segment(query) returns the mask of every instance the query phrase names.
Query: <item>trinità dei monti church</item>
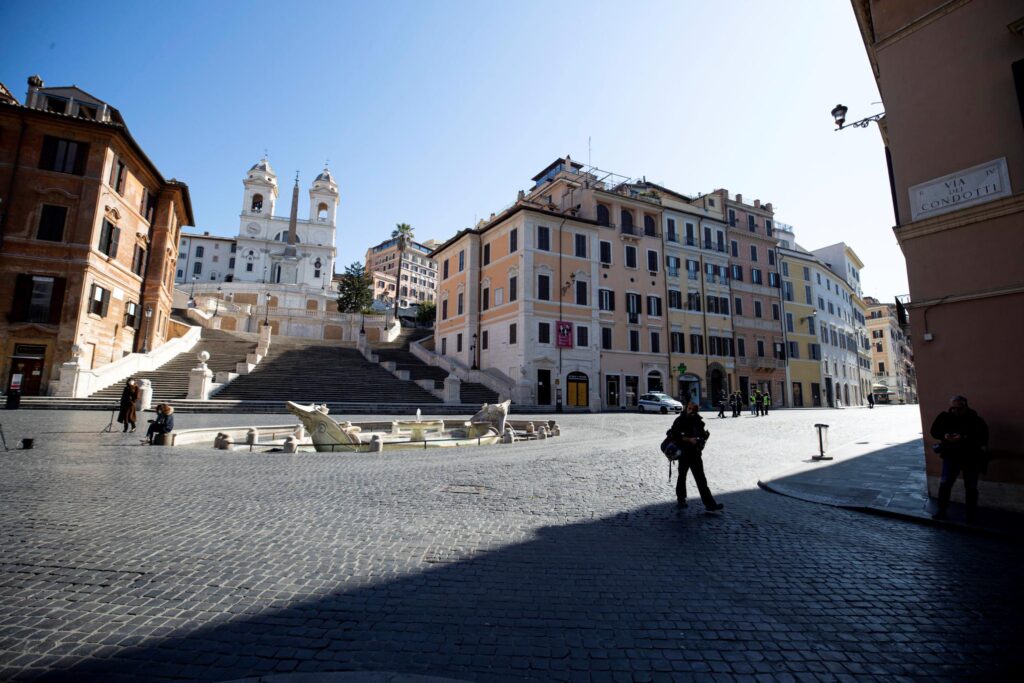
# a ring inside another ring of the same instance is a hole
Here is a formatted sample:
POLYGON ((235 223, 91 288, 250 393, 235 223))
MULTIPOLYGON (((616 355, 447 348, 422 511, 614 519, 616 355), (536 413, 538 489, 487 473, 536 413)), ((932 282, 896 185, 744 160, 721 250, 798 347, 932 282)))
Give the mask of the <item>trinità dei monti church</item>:
POLYGON ((297 175, 292 190, 288 217, 274 215, 279 194, 278 179, 268 159, 264 157, 249 169, 243 181, 244 188, 238 234, 235 238, 220 237, 206 233, 182 233, 176 276, 179 296, 187 296, 199 312, 207 315, 213 312, 217 320, 196 321, 206 326, 252 333, 265 320, 279 335, 352 341, 354 337, 349 325, 337 324, 336 290, 332 285, 336 254, 335 243, 339 188, 328 168, 317 175, 308 191, 309 203, 308 219, 298 219, 300 186, 297 175))

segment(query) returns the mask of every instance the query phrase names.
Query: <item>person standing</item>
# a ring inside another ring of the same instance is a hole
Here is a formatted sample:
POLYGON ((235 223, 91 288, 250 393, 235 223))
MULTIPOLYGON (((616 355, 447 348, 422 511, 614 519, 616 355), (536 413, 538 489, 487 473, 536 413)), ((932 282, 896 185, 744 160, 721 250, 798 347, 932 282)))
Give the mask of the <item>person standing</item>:
POLYGON ((676 489, 677 501, 677 509, 687 508, 686 482, 687 472, 692 472, 696 484, 703 503, 707 511, 717 511, 723 509, 724 505, 715 501, 709 489, 703 467, 702 453, 710 433, 706 431, 704 422, 699 413, 699 406, 691 401, 673 423, 668 435, 681 451, 676 489))
POLYGON ((139 395, 139 389, 134 379, 129 379, 125 386, 120 399, 117 421, 123 424, 123 433, 135 432, 137 419, 136 406, 139 395))
POLYGON ((986 464, 984 451, 988 443, 988 428, 986 422, 973 410, 969 408, 967 398, 958 394, 951 399, 949 409, 939 414, 934 421, 930 431, 931 437, 940 441, 936 448, 942 460, 942 470, 938 494, 938 511, 933 515, 934 519, 945 520, 952 489, 957 477, 962 471, 965 491, 966 518, 969 523, 975 521, 978 498, 978 479, 986 464))
POLYGON ((752 415, 757 416, 759 411, 758 402, 760 397, 759 392, 755 388, 750 394, 750 406, 752 415))
POLYGON ((718 416, 719 419, 725 418, 726 398, 723 391, 719 396, 718 405, 719 409, 718 416))
POLYGON ((763 405, 762 410, 763 410, 762 414, 767 417, 769 409, 771 405, 771 395, 769 391, 765 391, 762 398, 763 405))
POLYGON ((869 409, 873 409, 875 402, 874 398, 873 393, 868 393, 867 400, 869 409))

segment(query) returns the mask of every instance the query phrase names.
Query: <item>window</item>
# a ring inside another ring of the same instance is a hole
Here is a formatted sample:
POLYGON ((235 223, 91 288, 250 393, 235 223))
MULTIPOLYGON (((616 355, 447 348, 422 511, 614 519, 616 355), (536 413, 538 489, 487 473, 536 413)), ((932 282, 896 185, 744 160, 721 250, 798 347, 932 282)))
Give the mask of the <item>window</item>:
POLYGON ((550 344, 550 323, 544 322, 540 322, 538 325, 538 343, 543 344, 550 344))
POLYGON ((637 268, 637 251, 635 246, 629 245, 625 245, 625 267, 634 269, 637 268))
POLYGON ((685 223, 686 237, 686 244, 689 246, 695 246, 695 225, 692 223, 685 223))
POLYGON ((684 342, 684 336, 682 332, 674 331, 670 333, 670 348, 672 353, 685 353, 684 342))
POLYGON ((768 271, 768 282, 769 286, 778 288, 780 284, 779 274, 773 271, 768 271))
POLYGON ((750 245, 750 260, 757 263, 758 259, 757 245, 750 245))
POLYGON ((730 245, 731 257, 738 257, 738 241, 732 240, 730 245))
POLYGON ((442 300, 441 315, 441 320, 446 320, 448 317, 448 298, 442 300))
POLYGON ((482 259, 483 265, 488 265, 490 262, 490 243, 483 245, 483 250, 482 259))
POLYGON ((110 178, 108 183, 118 194, 123 195, 125 189, 127 170, 123 161, 115 157, 111 170, 110 178))
POLYGON ((49 136, 45 136, 42 145, 39 168, 52 171, 82 176, 84 172, 89 150, 89 144, 49 136))
POLYGON ((632 212, 626 209, 622 209, 620 212, 620 223, 623 232, 632 234, 634 225, 632 212))
POLYGON ((780 320, 780 306, 776 303, 772 303, 772 320, 780 320))
POLYGON ((509 302, 517 301, 517 276, 511 276, 509 279, 508 289, 509 287, 509 302))
POLYGON ((633 352, 640 352, 640 335, 638 330, 629 330, 629 350, 633 352))
POLYGON ((885 374, 885 366, 884 362, 879 362, 878 365, 878 373, 881 374, 885 374))
POLYGON ((789 357, 795 359, 799 359, 799 343, 791 340, 788 344, 788 351, 789 357))
POLYGON ((662 316, 662 301, 660 297, 651 295, 648 295, 647 300, 647 313, 649 316, 660 317, 662 316))
MULTIPOLYGON (((768 261, 769 265, 775 265, 776 260, 775 258, 775 254, 774 250, 770 249, 767 252, 768 261)), ((788 269, 785 264, 783 264, 784 268, 784 272, 788 275, 788 269)))
POLYGON ((195 262, 194 264, 193 271, 193 275, 201 275, 202 273, 202 263, 200 262, 195 262))
POLYGON ((448 341, 447 337, 443 338, 442 337, 441 355, 446 355, 447 349, 447 341, 448 341))
POLYGON ((762 302, 755 299, 754 304, 754 318, 762 318, 762 302))
POLYGON ((756 340, 757 357, 764 357, 765 353, 764 354, 765 348, 763 340, 756 340))
POLYGON ((509 253, 515 253, 518 249, 518 228, 513 228, 509 234, 509 253))
POLYGON ((461 354, 463 346, 463 334, 459 332, 456 336, 456 352, 461 354))
POLYGON ((734 311, 735 315, 741 316, 743 315, 742 302, 741 297, 734 297, 734 311))
POLYGON ((550 300, 550 276, 545 274, 539 274, 538 278, 537 299, 542 300, 550 300))
POLYGON ((781 268, 783 276, 788 277, 789 273, 788 262, 783 261, 782 263, 781 261, 781 268))
POLYGON ((733 280, 737 281, 742 282, 744 278, 743 269, 742 265, 734 264, 731 267, 731 276, 733 280))
POLYGON ((67 211, 67 207, 43 204, 41 207, 39 224, 37 234, 37 239, 58 242, 63 241, 63 233, 66 221, 67 211))
POLYGON ((481 350, 487 350, 489 343, 489 338, 488 331, 484 330, 481 334, 481 350))
POLYGON ((711 227, 704 226, 704 243, 703 245, 705 249, 710 249, 713 247, 711 227))
POLYGON ((575 301, 577 305, 589 306, 589 302, 587 282, 578 279, 575 284, 576 286, 576 294, 575 301))
POLYGON ((809 343, 808 346, 809 358, 813 360, 822 360, 821 349, 820 344, 814 343, 809 343))
POLYGON ((648 271, 653 272, 659 272, 659 265, 660 257, 658 252, 653 250, 647 250, 647 261, 648 271))
POLYGON ((809 285, 805 285, 805 303, 812 306, 813 300, 811 286, 809 285))
POLYGON ((604 327, 601 329, 602 341, 602 349, 607 350, 611 350, 612 348, 613 331, 612 328, 604 327))
POLYGON ((195 257, 198 258, 202 258, 204 255, 204 247, 202 246, 196 246, 195 251, 195 257))
POLYGON ((146 254, 146 250, 139 245, 135 245, 133 255, 132 272, 142 277, 144 271, 146 254))
POLYGON ((536 245, 536 249, 544 251, 550 251, 550 229, 545 226, 537 226, 536 245))
POLYGON ((445 259, 443 263, 443 279, 447 279, 449 276, 449 260, 445 259))
POLYGON ((810 272, 808 267, 803 267, 803 280, 806 281, 810 281, 810 272))
POLYGON ((784 300, 790 302, 794 301, 793 286, 792 281, 785 281, 783 284, 783 294, 784 300))
POLYGON ((652 331, 650 334, 651 353, 660 353, 660 333, 652 331))
POLYGON ((748 214, 748 230, 751 232, 756 232, 756 227, 755 218, 752 214, 748 214))
POLYGON ((721 231, 717 231, 716 238, 716 250, 720 252, 724 253, 726 252, 724 240, 724 233, 721 231))
POLYGON ((605 264, 612 264, 612 246, 610 242, 606 241, 600 241, 599 245, 600 249, 600 263, 605 264))
POLYGON ((139 316, 138 303, 131 301, 126 301, 125 305, 123 326, 125 327, 138 328, 139 316))
POLYGON ((90 296, 88 312, 99 317, 105 317, 107 313, 109 305, 110 292, 107 290, 93 283, 90 296))
POLYGON ((728 221, 730 226, 735 227, 736 225, 736 214, 734 209, 728 209, 728 221))
POLYGON ((585 348, 589 346, 589 329, 585 326, 576 326, 576 346, 578 347, 585 348))
POLYGON ((704 353, 704 340, 701 334, 692 333, 690 336, 690 354, 703 355, 704 353))
POLYGON ((760 285, 763 284, 762 271, 756 268, 751 268, 751 283, 760 285))
POLYGON ((706 298, 706 305, 707 303, 706 311, 709 313, 718 313, 718 297, 707 295, 706 298))
POLYGON ((465 254, 464 250, 459 252, 458 259, 458 271, 463 273, 465 266, 465 254))
POLYGON ((598 225, 606 226, 610 226, 610 215, 607 206, 601 204, 597 204, 596 213, 596 217, 598 225))
POLYGON ((765 228, 767 236, 771 237, 773 234, 773 230, 772 221, 766 218, 764 222, 765 224, 765 228))
POLYGON ((794 331, 794 324, 793 317, 792 313, 786 312, 786 328, 788 332, 793 333, 794 331))
POLYGON ((736 343, 737 355, 741 357, 745 357, 745 338, 737 338, 736 343))
POLYGON ((587 258, 587 236, 582 234, 575 234, 574 240, 575 256, 579 258, 587 258))
POLYGON ((116 227, 106 220, 104 220, 101 229, 99 240, 98 249, 109 257, 116 258, 119 244, 120 232, 120 228, 116 227))
POLYGON ((485 311, 489 309, 490 289, 486 287, 481 289, 481 309, 485 311))
POLYGON ((723 315, 729 315, 729 301, 728 297, 721 297, 719 300, 720 311, 719 312, 723 315))
POLYGON ((464 311, 464 293, 460 291, 457 295, 457 311, 456 315, 463 315, 464 311))
MULTIPOLYGON (((236 264, 236 260, 234 256, 229 259, 229 269, 234 269, 236 264)), ((319 277, 319 273, 317 276, 319 277)))
POLYGON ((682 310, 682 293, 678 290, 669 290, 668 295, 668 308, 674 310, 682 310))
POLYGON ((50 324, 59 324, 63 303, 66 279, 54 277, 21 273, 16 276, 12 306, 9 316, 10 322, 30 322, 50 324))
POLYGON ((632 323, 639 322, 637 317, 641 312, 641 295, 634 293, 626 293, 626 309, 628 314, 628 321, 632 323))
POLYGON ((687 299, 687 310, 697 312, 701 311, 701 295, 697 292, 688 292, 687 299))
POLYGON ((667 219, 666 223, 667 225, 666 230, 667 234, 666 239, 671 242, 678 242, 678 237, 676 229, 676 225, 674 219, 667 219))
POLYGON ((614 311, 615 309, 615 298, 613 290, 603 289, 599 289, 599 310, 614 311))
POLYGON ((666 270, 668 275, 674 277, 678 277, 681 263, 681 259, 678 257, 666 255, 666 270))
POLYGON ((254 266, 255 265, 251 262, 247 262, 246 265, 246 272, 253 272, 254 266))

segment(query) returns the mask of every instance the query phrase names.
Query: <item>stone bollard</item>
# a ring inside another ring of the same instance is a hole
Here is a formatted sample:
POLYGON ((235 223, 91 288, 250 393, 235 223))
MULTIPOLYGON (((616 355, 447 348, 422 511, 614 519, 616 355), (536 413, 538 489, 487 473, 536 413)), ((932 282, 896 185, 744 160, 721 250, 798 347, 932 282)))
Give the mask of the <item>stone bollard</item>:
POLYGON ((546 426, 542 425, 538 432, 539 439, 548 439, 548 430, 546 426))
POLYGON ((207 401, 212 387, 213 372, 209 370, 206 364, 210 357, 209 353, 205 351, 201 351, 197 355, 200 364, 190 371, 187 399, 207 401))
POLYGON ((374 435, 371 440, 369 447, 369 452, 383 452, 383 442, 380 435, 374 435))
POLYGON ((147 379, 138 379, 137 384, 139 388, 138 401, 137 399, 136 410, 139 412, 150 410, 152 406, 153 389, 151 381, 147 379))
POLYGON ((535 426, 533 422, 532 421, 527 423, 526 428, 526 433, 529 435, 535 434, 535 426))
POLYGON ((506 426, 505 431, 502 436, 502 443, 507 444, 511 444, 516 442, 516 438, 514 430, 511 426, 506 426))
POLYGON ((304 425, 300 423, 293 432, 294 436, 297 440, 302 441, 307 438, 307 434, 305 430, 304 425))
POLYGON ((250 452, 252 452, 254 446, 259 444, 259 434, 258 430, 254 428, 250 428, 247 432, 246 437, 246 443, 249 447, 250 452))
POLYGON ((444 402, 447 404, 457 404, 461 403, 461 380, 453 374, 449 374, 444 381, 444 402))
POLYGON ((283 446, 283 453, 296 453, 298 450, 298 443, 294 436, 290 436, 285 439, 283 446))

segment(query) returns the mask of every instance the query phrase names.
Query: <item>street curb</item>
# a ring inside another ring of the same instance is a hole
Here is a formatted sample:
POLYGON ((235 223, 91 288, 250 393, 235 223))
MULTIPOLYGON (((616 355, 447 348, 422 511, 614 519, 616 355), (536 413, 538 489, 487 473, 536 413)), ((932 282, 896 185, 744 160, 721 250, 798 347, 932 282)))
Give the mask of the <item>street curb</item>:
POLYGON ((832 503, 806 496, 797 494, 780 487, 774 486, 769 482, 758 480, 757 484, 759 488, 768 492, 806 502, 859 512, 867 514, 910 522, 925 526, 948 530, 971 535, 1004 540, 1012 540, 1019 541, 1024 540, 1024 534, 1018 534, 956 522, 935 520, 928 516, 920 516, 889 509, 867 506, 832 503))
POLYGON ((464 679, 456 679, 426 675, 376 671, 365 672, 321 672, 270 674, 227 681, 226 683, 464 683, 464 679))

